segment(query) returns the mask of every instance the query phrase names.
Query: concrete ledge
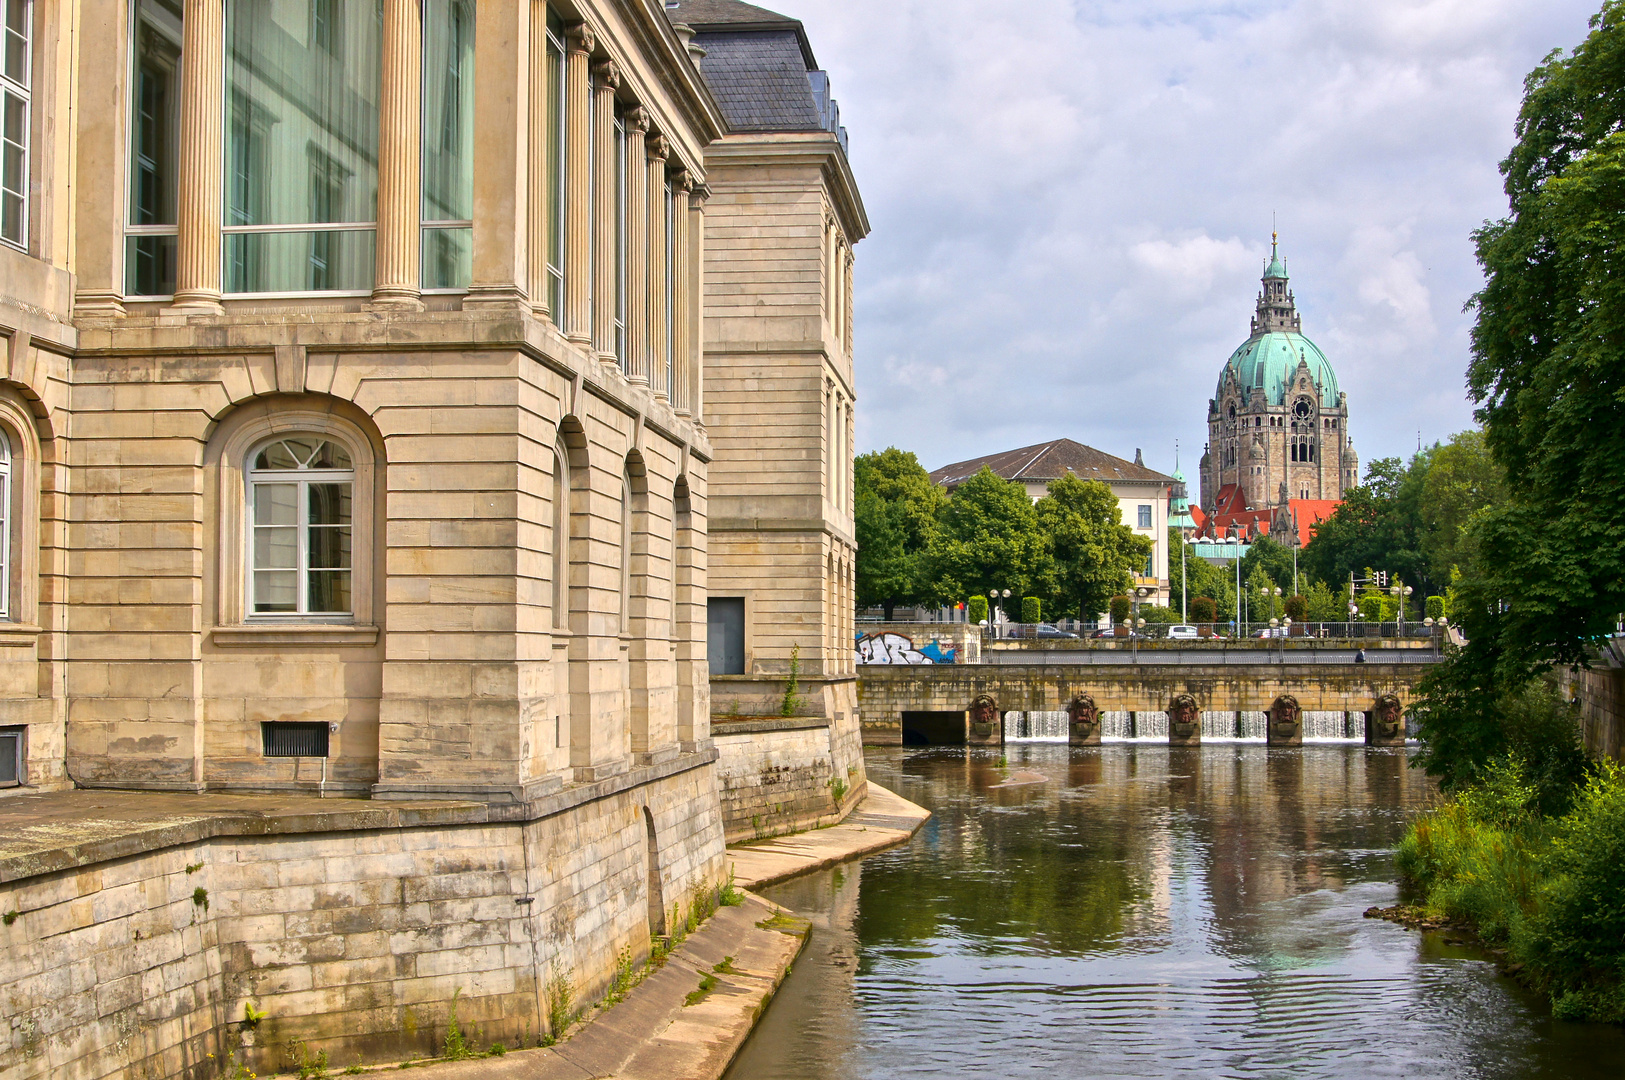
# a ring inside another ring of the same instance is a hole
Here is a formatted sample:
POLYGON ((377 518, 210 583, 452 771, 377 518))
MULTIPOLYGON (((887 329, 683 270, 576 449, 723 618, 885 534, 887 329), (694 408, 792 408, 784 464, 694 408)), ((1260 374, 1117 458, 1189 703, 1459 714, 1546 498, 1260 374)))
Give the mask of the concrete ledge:
POLYGON ((722 908, 617 1005, 594 1016, 572 1036, 557 1046, 471 1061, 413 1066, 436 1080, 586 1080, 610 1076, 620 1080, 717 1080, 726 1070, 807 941, 809 924, 762 898, 747 894, 743 904, 722 908), (691 1005, 687 1002, 708 975, 715 979, 714 987, 691 1005))
POLYGON ((709 748, 597 782, 570 787, 527 804, 497 805, 471 801, 376 800, 303 796, 196 794, 102 789, 62 791, 10 796, 0 801, 0 883, 225 836, 263 836, 395 829, 540 820, 585 804, 716 761, 717 750, 709 748))
POLYGON ((830 727, 830 720, 825 717, 792 717, 779 719, 767 718, 734 721, 713 717, 711 728, 712 738, 720 738, 733 735, 756 734, 778 731, 824 729, 830 727))
POLYGON ((929 811, 870 781, 866 796, 840 825, 772 839, 733 845, 728 848, 735 884, 752 890, 825 868, 907 842, 931 815, 929 811))

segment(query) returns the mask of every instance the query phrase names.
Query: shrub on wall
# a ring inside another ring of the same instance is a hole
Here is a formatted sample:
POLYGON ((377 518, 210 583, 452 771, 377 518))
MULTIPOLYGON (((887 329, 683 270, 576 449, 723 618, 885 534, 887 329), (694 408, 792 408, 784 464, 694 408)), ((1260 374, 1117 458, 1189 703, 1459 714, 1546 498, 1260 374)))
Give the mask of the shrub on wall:
POLYGON ((1192 619, 1198 623, 1212 623, 1216 621, 1217 615, 1217 605, 1215 599, 1205 596, 1199 596, 1192 599, 1189 610, 1192 619))
POLYGON ((1302 595, 1295 595, 1287 598, 1285 602, 1285 615, 1296 623, 1306 622, 1308 615, 1308 602, 1306 597, 1302 595))
POLYGON ((1122 595, 1112 597, 1109 603, 1109 612, 1113 624, 1121 624, 1127 621, 1131 612, 1131 601, 1129 597, 1122 595))
POLYGON ((1447 614, 1445 597, 1434 595, 1426 598, 1426 616, 1438 620, 1447 614))
POLYGON ((986 597, 981 595, 972 595, 969 600, 967 606, 967 620, 973 625, 980 624, 988 619, 988 602, 986 597))
POLYGON ((1041 622, 1041 605, 1039 597, 1023 597, 1021 604, 1021 622, 1027 624, 1035 624, 1041 622))

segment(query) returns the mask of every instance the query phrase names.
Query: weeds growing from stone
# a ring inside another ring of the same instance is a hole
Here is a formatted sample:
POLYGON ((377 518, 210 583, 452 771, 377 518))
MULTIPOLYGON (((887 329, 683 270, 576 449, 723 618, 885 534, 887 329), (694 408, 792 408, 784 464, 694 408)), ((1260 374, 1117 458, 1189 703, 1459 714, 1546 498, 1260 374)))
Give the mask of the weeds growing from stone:
POLYGON ((462 1030, 457 1013, 458 1004, 462 988, 458 988, 454 992, 450 1007, 447 1032, 443 1044, 443 1058, 450 1061, 467 1060, 477 1056, 472 1045, 462 1030))
POLYGON ((684 1007, 688 1007, 698 1004, 708 996, 718 981, 714 974, 704 974, 701 979, 698 988, 685 996, 684 1007))
POLYGON ((575 1019, 573 979, 568 969, 555 962, 545 989, 548 1009, 548 1032, 542 1036, 541 1045, 550 1046, 557 1042, 575 1019))
POLYGON ((789 717, 794 715, 802 703, 799 693, 799 643, 793 643, 789 664, 789 675, 785 688, 780 711, 782 716, 789 717))

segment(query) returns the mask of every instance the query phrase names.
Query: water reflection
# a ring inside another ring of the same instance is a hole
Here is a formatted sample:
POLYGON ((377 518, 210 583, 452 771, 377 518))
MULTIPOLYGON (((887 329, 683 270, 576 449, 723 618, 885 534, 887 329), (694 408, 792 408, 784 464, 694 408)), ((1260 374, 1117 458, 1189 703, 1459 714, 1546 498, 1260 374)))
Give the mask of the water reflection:
POLYGON ((1390 852, 1408 816, 1434 796, 1401 751, 1332 744, 1276 749, 1233 742, 1190 749, 1129 743, 1077 749, 1041 744, 1008 747, 1005 766, 994 752, 955 749, 871 751, 869 776, 936 812, 911 844, 857 864, 779 885, 769 896, 815 919, 814 939, 729 1075, 736 1080, 828 1080, 901 1076, 1055 1076, 1617 1077, 1625 1063, 1625 1039, 1618 1030, 1557 1024, 1467 949, 1360 917, 1364 908, 1396 899, 1390 852))

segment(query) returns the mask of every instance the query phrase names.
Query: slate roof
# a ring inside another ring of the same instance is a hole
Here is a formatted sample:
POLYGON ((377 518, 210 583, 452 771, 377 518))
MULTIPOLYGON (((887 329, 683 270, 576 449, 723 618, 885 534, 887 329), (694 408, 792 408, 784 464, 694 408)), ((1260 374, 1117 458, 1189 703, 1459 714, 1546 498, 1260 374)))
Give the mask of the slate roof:
POLYGON ((816 131, 824 128, 808 77, 809 70, 802 46, 798 23, 783 28, 697 32, 695 40, 707 53, 699 62, 701 72, 716 99, 731 130, 743 132, 780 131, 816 131))
POLYGON ((1108 483, 1124 481, 1175 483, 1172 477, 1069 439, 1065 438, 948 465, 929 473, 933 482, 951 489, 977 473, 985 466, 1004 479, 1046 484, 1070 472, 1085 480, 1098 480, 1108 483))

